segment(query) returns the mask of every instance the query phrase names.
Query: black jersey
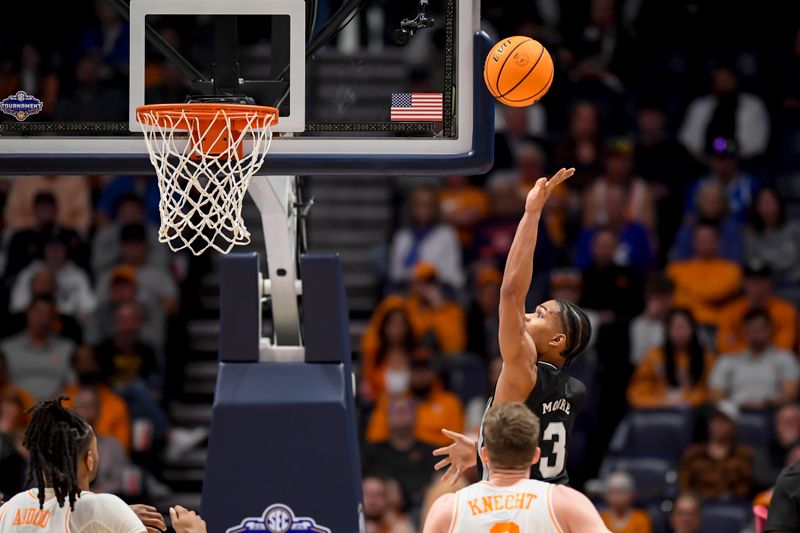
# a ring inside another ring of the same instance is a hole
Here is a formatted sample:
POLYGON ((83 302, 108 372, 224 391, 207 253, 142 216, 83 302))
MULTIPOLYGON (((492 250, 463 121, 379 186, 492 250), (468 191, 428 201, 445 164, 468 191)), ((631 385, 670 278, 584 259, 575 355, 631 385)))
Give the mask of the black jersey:
MULTIPOLYGON (((569 480, 566 469, 567 451, 567 443, 579 411, 586 396, 587 389, 583 383, 566 372, 547 362, 538 362, 538 377, 533 391, 525 403, 540 420, 540 440, 541 460, 531 468, 531 478, 558 484, 567 484, 569 480)), ((482 445, 483 437, 482 430, 479 439, 479 449, 482 445)), ((492 398, 490 398, 486 410, 491 406, 492 398)), ((478 464, 480 470, 483 466, 479 459, 478 464)), ((487 475, 484 470, 483 477, 487 475)))

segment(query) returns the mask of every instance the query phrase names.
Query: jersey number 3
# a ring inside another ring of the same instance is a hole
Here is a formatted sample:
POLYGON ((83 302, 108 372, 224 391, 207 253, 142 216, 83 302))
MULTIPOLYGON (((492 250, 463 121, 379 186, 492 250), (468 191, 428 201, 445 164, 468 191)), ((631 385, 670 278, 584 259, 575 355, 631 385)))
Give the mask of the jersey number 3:
POLYGON ((552 457, 542 457, 539 464, 540 471, 544 479, 550 479, 559 475, 564 470, 566 455, 566 429, 563 422, 552 422, 548 424, 543 433, 543 440, 552 442, 552 457))
POLYGON ((520 526, 513 522, 505 522, 503 523, 498 523, 492 526, 488 533, 520 533, 520 526))

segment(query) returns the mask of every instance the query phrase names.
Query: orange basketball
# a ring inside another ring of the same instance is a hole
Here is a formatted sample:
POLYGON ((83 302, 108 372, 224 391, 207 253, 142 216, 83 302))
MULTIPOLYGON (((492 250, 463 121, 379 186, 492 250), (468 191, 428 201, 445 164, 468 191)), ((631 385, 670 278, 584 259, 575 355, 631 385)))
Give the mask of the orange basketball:
POLYGON ((552 59, 548 51, 537 41, 527 36, 514 36, 502 40, 495 44, 487 56, 484 69, 484 80, 491 94, 504 104, 515 107, 524 107, 535 103, 546 94, 553 80, 554 68, 552 59))

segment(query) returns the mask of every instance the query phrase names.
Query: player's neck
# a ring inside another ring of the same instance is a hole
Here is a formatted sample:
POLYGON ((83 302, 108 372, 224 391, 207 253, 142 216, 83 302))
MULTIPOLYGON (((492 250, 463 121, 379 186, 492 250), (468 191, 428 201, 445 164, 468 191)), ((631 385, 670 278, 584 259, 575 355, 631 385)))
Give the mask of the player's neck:
POLYGON ((81 465, 78 469, 77 474, 77 484, 81 491, 89 491, 91 483, 93 479, 92 473, 88 471, 85 467, 81 465))
POLYGON ((513 485, 524 479, 529 479, 530 475, 530 469, 520 470, 506 470, 494 471, 490 468, 488 481, 491 485, 500 486, 508 486, 513 485))
POLYGON ((538 360, 552 365, 559 369, 563 368, 564 358, 557 354, 541 353, 543 354, 539 354, 538 360))

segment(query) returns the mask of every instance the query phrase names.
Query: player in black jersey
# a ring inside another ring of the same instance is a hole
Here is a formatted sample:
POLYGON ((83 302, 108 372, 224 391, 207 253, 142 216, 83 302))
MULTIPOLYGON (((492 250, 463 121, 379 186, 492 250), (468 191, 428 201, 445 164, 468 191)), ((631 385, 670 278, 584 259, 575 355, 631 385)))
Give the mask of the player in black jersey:
MULTIPOLYGON (((532 313, 526 313, 524 306, 533 273, 533 259, 542 210, 553 189, 574 174, 574 169, 562 169, 550 179, 540 178, 527 195, 525 211, 517 229, 507 260, 501 288, 499 338, 503 366, 494 394, 488 403, 524 402, 541 420, 541 461, 531 469, 531 477, 554 483, 567 483, 566 460, 569 436, 586 394, 586 387, 578 380, 561 370, 587 346, 591 335, 591 326, 588 317, 577 305, 564 300, 551 300, 538 305, 532 313)), ((454 481, 467 469, 478 464, 478 442, 458 433, 443 430, 446 435, 454 440, 454 444, 435 450, 434 455, 445 456, 436 466, 437 470, 450 466, 442 479, 454 481)))

